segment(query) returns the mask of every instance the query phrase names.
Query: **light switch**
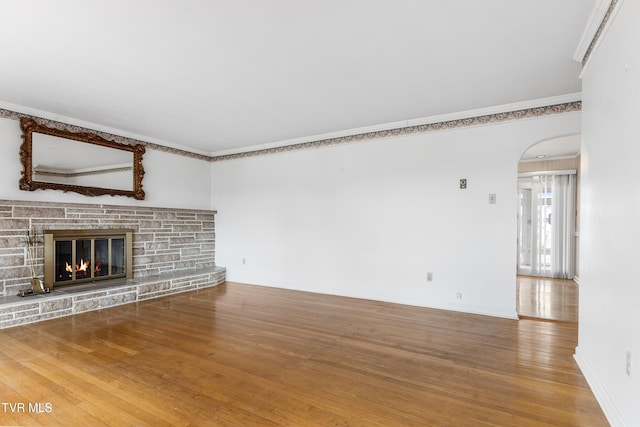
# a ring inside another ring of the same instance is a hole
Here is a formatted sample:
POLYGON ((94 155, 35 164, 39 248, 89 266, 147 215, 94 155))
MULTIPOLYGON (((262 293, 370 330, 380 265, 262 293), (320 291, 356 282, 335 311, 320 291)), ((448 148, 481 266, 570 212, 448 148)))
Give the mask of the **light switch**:
POLYGON ((496 194, 494 193, 490 193, 489 196, 489 204, 496 204, 496 194))

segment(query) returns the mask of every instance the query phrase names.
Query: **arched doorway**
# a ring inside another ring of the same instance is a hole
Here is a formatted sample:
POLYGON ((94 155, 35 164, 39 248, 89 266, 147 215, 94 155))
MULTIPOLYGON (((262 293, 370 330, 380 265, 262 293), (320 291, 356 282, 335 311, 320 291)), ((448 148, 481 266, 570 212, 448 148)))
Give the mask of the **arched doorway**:
POLYGON ((577 282, 573 280, 579 273, 577 258, 579 243, 577 230, 579 226, 578 205, 579 201, 580 135, 569 135, 539 142, 524 153, 518 167, 518 205, 517 308, 518 316, 577 322, 577 282))

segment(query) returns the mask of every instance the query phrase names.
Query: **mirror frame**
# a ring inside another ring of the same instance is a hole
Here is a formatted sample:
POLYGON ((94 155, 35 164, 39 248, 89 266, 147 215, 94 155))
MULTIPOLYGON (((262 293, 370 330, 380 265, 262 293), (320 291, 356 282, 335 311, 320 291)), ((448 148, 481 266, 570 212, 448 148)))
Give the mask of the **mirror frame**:
POLYGON ((142 181, 145 173, 142 162, 142 158, 145 151, 145 146, 141 144, 129 145, 107 140, 95 134, 87 132, 73 132, 61 129, 48 127, 38 123, 33 119, 22 116, 20 123, 23 141, 20 148, 20 157, 23 167, 22 176, 19 182, 19 189, 27 191, 33 191, 39 189, 49 189, 75 192, 88 196, 97 196, 104 195, 132 197, 139 200, 144 200, 145 193, 142 187, 142 181), (96 187, 33 181, 33 165, 32 136, 34 132, 120 150, 128 151, 133 153, 133 191, 96 187))

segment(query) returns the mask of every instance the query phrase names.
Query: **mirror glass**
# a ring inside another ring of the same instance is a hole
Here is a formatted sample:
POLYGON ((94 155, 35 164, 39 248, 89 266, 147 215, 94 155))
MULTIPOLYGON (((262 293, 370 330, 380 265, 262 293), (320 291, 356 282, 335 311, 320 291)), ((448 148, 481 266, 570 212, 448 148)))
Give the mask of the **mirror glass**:
POLYGON ((113 188, 113 189, 133 191, 133 153, 62 138, 34 132, 32 136, 32 159, 33 181, 93 187, 113 188))
POLYGON ((48 127, 24 116, 20 121, 23 141, 20 150, 20 156, 23 167, 20 189, 30 191, 41 189, 52 189, 75 192, 89 196, 108 195, 119 195, 133 197, 140 200, 146 198, 142 187, 144 169, 142 165, 142 158, 145 148, 142 144, 129 145, 107 140, 95 134, 86 132, 73 132, 55 127, 48 127))

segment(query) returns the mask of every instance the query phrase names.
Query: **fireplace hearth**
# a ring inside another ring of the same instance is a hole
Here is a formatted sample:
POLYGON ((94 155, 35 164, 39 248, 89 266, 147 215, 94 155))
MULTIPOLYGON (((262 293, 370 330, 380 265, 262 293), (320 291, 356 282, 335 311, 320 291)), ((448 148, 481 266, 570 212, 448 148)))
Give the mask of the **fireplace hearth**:
POLYGON ((111 279, 132 277, 132 229, 106 229, 102 230, 44 230, 44 284, 47 289, 57 287, 111 279))

